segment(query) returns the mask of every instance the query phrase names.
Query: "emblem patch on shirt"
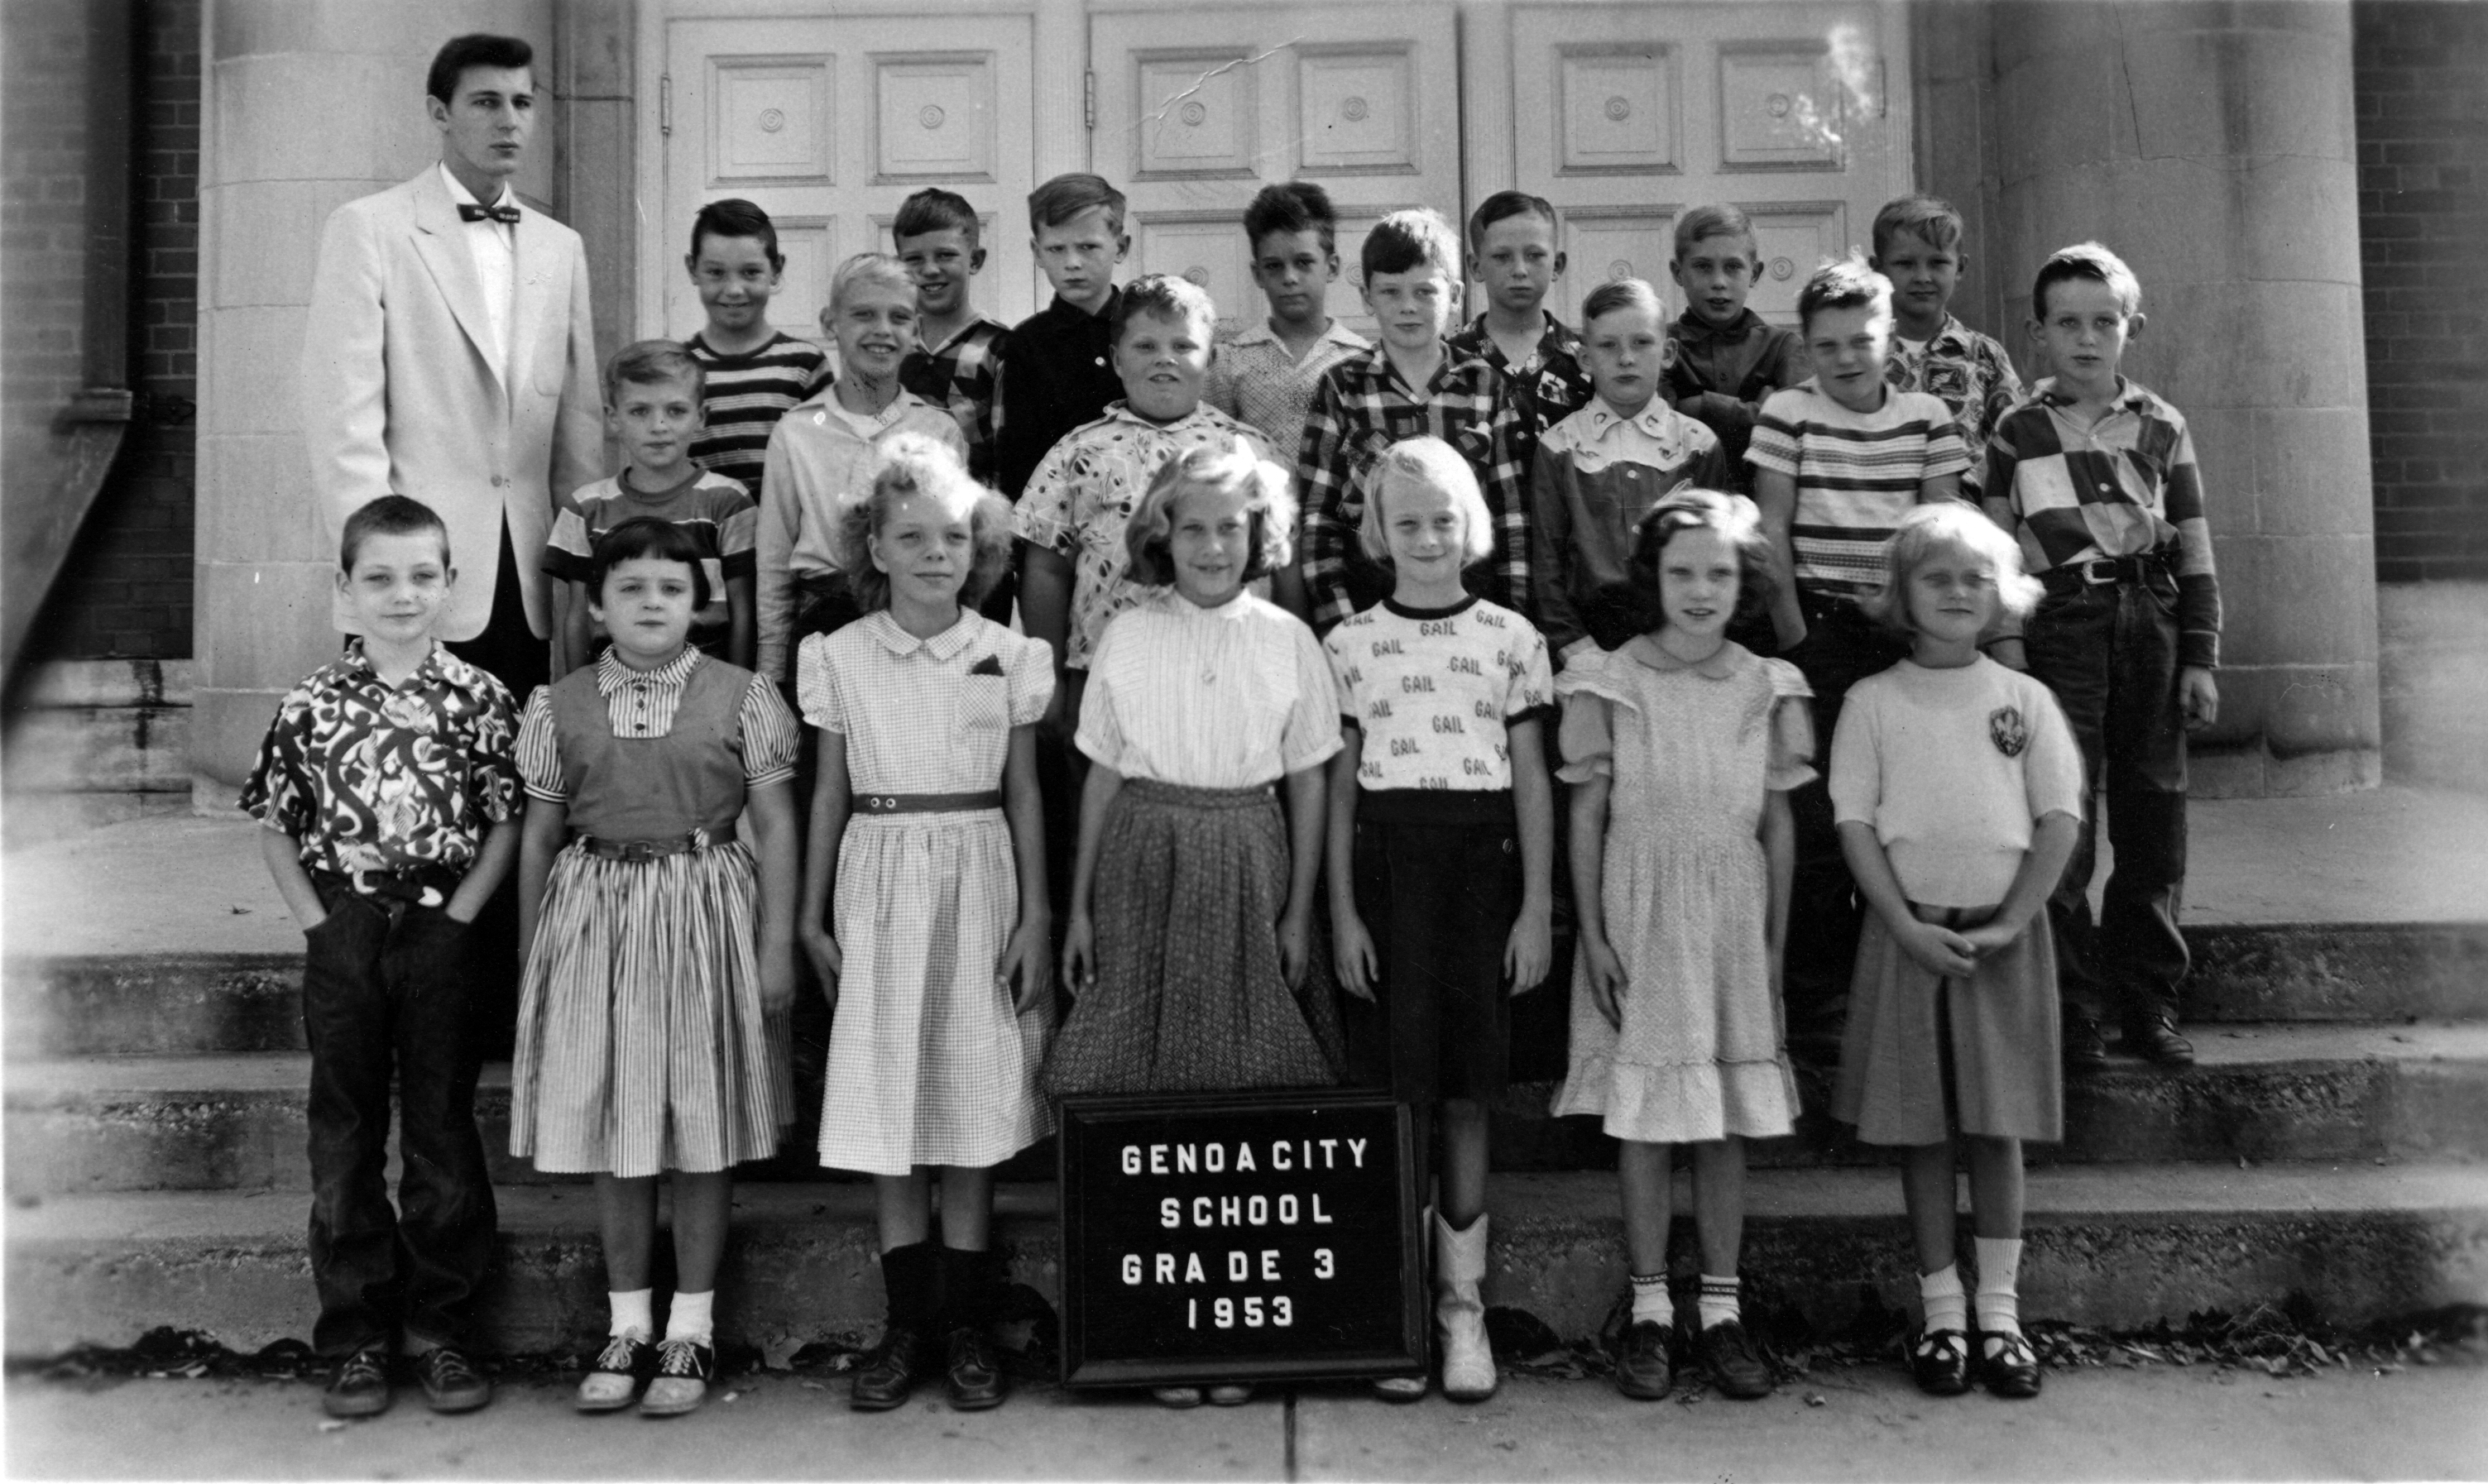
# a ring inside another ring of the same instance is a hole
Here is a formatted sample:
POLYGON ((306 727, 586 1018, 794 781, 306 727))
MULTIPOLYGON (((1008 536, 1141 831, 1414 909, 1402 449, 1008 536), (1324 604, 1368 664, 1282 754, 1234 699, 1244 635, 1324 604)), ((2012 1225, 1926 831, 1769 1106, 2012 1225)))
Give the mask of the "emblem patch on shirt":
POLYGON ((2017 707, 2005 706, 1993 711, 1988 719, 1991 740, 1998 750, 2008 758, 2020 756, 2028 744, 2028 729, 2021 712, 2017 707))

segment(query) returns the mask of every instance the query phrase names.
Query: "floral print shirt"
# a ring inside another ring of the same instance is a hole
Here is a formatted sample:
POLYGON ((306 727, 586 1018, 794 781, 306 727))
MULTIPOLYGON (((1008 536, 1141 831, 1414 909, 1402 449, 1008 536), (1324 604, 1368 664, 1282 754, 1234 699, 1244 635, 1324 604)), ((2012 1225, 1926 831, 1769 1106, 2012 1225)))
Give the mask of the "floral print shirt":
POLYGON ((1886 357, 1885 379, 1894 389, 1934 394, 1955 413, 1955 423, 1972 462, 1963 478, 1965 492, 1975 500, 1981 488, 1986 447, 1998 422, 2026 396, 2006 350, 1998 342, 1948 315, 1936 336, 1915 349, 1894 334, 1886 357))

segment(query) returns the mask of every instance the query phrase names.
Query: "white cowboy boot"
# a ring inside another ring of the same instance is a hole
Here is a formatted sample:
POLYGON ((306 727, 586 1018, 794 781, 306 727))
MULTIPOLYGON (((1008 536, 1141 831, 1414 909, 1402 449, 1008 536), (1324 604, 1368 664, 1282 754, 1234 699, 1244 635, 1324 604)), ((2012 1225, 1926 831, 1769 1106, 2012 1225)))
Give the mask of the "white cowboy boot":
POLYGON ((1437 1214, 1434 1220, 1437 1299, 1436 1318, 1444 1394, 1455 1401, 1484 1401, 1497 1389, 1498 1378, 1485 1327, 1480 1286, 1485 1272, 1489 1222, 1483 1214, 1464 1230, 1454 1230, 1437 1214))

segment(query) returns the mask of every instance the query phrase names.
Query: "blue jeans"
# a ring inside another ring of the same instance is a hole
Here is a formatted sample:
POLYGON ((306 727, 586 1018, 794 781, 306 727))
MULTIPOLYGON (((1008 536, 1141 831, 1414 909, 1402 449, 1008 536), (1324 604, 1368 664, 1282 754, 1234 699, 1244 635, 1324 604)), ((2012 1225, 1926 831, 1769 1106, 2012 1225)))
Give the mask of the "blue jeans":
POLYGON ((2141 580, 2051 588, 2024 628, 2029 671, 2052 689, 2081 748, 2090 804, 2066 872, 2048 907, 2057 947, 2060 998, 2068 1013, 2098 1022, 2113 1011, 2130 1023, 2150 1014, 2177 1019, 2179 987, 2190 960, 2178 923, 2186 857, 2186 735, 2178 691, 2177 585, 2165 571, 2153 566, 2141 580), (2096 921, 2087 896, 2096 859, 2098 804, 2104 798, 2114 861, 2096 921))
POLYGON ((475 1298, 494 1249, 497 1215, 473 1109, 479 1067, 468 1032, 470 929, 440 910, 357 893, 337 877, 315 878, 328 915, 305 934, 304 1019, 312 1058, 308 1114, 313 1200, 307 1240, 320 1308, 313 1347, 327 1358, 392 1345, 400 1332, 433 1344, 466 1344, 475 1298), (389 1201, 384 1169, 394 1078, 400 1110, 402 1166, 396 1210, 389 1201))

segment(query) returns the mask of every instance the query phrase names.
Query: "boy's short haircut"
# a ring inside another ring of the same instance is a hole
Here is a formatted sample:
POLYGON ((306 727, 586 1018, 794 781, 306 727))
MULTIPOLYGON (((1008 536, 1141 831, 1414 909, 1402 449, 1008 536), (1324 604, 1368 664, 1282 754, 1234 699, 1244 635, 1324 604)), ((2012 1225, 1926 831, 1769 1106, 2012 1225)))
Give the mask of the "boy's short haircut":
POLYGON ((2026 617, 2036 606, 2044 589, 2040 580, 2027 574, 2018 541, 1975 508, 1960 502, 1948 501, 1913 508, 1884 544, 1880 588, 1860 600, 1864 611, 1892 633, 1914 638, 1907 602, 1907 588, 1916 568, 1937 550, 1948 547, 1965 550, 1992 565, 2001 611, 2014 618, 2026 617))
POLYGON ((1373 477, 1373 497, 1366 502, 1358 531, 1359 543, 1366 555, 1385 566, 1393 565, 1388 543, 1388 502, 1391 490, 1412 484, 1437 489, 1449 493, 1463 516, 1462 544, 1463 568, 1484 560, 1493 552, 1494 520, 1468 460, 1444 439, 1422 434, 1392 444, 1377 462, 1373 477))
POLYGON ((1460 246, 1453 228, 1440 213, 1427 207, 1394 211, 1380 219, 1365 238, 1360 254, 1360 270, 1367 280, 1377 274, 1406 272, 1421 267, 1433 267, 1456 286, 1461 280, 1460 246))
POLYGON ((354 511, 345 522, 340 539, 338 562, 340 571, 351 577, 362 544, 371 537, 417 534, 428 531, 438 534, 444 569, 450 565, 449 536, 443 518, 429 506, 407 495, 393 493, 374 498, 354 511))
POLYGON ((1214 302, 1205 290, 1184 278, 1164 274, 1145 274, 1125 285, 1110 316, 1110 343, 1119 347, 1127 326, 1141 316, 1196 323, 1204 327, 1204 333, 1214 332, 1218 317, 1214 302))
POLYGON ((608 407, 618 402, 619 388, 626 384, 642 386, 681 380, 690 382, 694 401, 705 395, 705 368, 682 344, 670 340, 651 339, 632 343, 617 350, 607 361, 602 378, 602 391, 608 407))
POLYGON ((759 239, 773 270, 781 272, 784 265, 776 229, 766 210, 754 203, 741 198, 728 198, 705 204, 694 215, 691 238, 691 255, 696 261, 704 237, 759 239))
POLYGON ((1735 205, 1713 204, 1696 207, 1681 215, 1675 225, 1672 262, 1681 264, 1686 253, 1704 239, 1713 237, 1730 237, 1741 238, 1751 247, 1757 244, 1750 218, 1735 205))
POLYGON ((1262 238, 1274 233, 1316 232, 1325 254, 1336 254, 1337 214, 1325 189, 1317 183, 1301 180, 1262 186, 1246 209, 1242 222, 1251 247, 1257 254, 1262 238))
POLYGON ((1052 226, 1061 226, 1087 211, 1102 208, 1106 210, 1110 232, 1119 237, 1123 231, 1127 198, 1100 176, 1087 173, 1067 173, 1051 178, 1028 196, 1032 233, 1052 226))
POLYGON ((1881 258, 1893 236, 1907 231, 1939 251, 1956 252, 1965 230, 1960 211, 1947 201, 1927 194, 1900 197, 1882 206, 1874 220, 1870 235, 1875 257, 1881 258))
POLYGON ((908 294, 912 301, 916 289, 914 279, 896 257, 889 254, 867 251, 852 255, 840 263, 832 275, 825 313, 834 314, 849 292, 860 284, 874 284, 908 294))
POLYGON ((2141 291, 2137 277, 2117 254, 2097 241, 2085 241, 2059 250, 2050 256, 2035 275, 2031 300, 2031 317, 2044 322, 2047 314, 2047 293, 2056 284, 2083 278, 2105 284, 2116 294, 2124 314, 2131 316, 2139 309, 2141 291))
POLYGON ((476 32, 452 38, 436 53, 427 74, 427 94, 446 105, 454 102, 457 88, 465 70, 474 68, 513 70, 528 69, 532 82, 532 46, 523 39, 476 32))
POLYGON ((980 246, 980 221, 973 206, 960 194, 938 187, 924 187, 903 200, 891 224, 893 246, 898 246, 908 238, 945 230, 962 231, 971 252, 980 246))
POLYGON ((1473 249, 1481 246, 1485 230, 1496 222, 1515 216, 1534 214, 1544 218, 1552 229, 1559 220, 1552 204, 1541 197, 1514 189, 1507 189, 1488 196, 1472 213, 1467 223, 1469 246, 1473 249))
POLYGON ((627 561, 643 558, 683 563, 693 574, 693 614, 697 614, 708 607, 712 600, 703 553, 691 535, 671 521, 657 516, 640 516, 619 522, 599 535, 593 543, 588 591, 591 602, 602 607, 605 584, 612 569, 627 561))
POLYGON ((1001 579, 1010 561, 1014 545, 1009 503, 970 477, 956 456, 932 437, 912 432, 894 433, 877 446, 864 495, 842 504, 833 541, 839 569, 860 608, 867 614, 890 605, 890 577, 872 564, 869 542, 904 500, 917 495, 931 498, 953 515, 967 514, 971 532, 971 564, 958 597, 963 607, 973 610, 1001 579))
POLYGON ((1809 276, 1799 294, 1796 306, 1801 330, 1809 330, 1813 317, 1824 310, 1868 307, 1889 314, 1893 288, 1888 279, 1869 266, 1863 258, 1852 251, 1847 257, 1824 261, 1809 276))
POLYGON ((1202 444, 1171 458, 1161 465, 1128 518, 1124 533, 1129 579, 1139 586, 1160 588, 1175 584, 1171 546, 1174 506, 1185 491, 1200 490, 1221 492, 1239 488, 1246 490, 1251 551, 1242 577, 1247 583, 1284 567, 1291 558, 1297 506, 1289 492, 1289 476, 1276 464, 1258 457, 1242 437, 1223 445, 1202 444))
POLYGON ((1621 278, 1601 284, 1590 292, 1583 301, 1582 323, 1585 330, 1592 322, 1606 314, 1628 308, 1645 309, 1663 322, 1666 317, 1663 297, 1649 281, 1638 278, 1621 278))

